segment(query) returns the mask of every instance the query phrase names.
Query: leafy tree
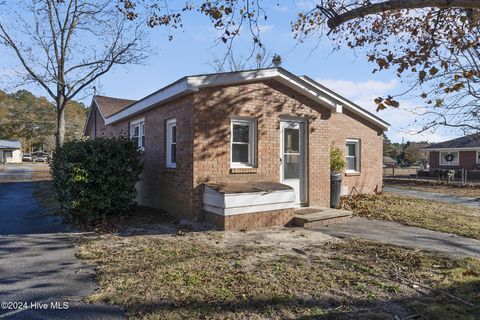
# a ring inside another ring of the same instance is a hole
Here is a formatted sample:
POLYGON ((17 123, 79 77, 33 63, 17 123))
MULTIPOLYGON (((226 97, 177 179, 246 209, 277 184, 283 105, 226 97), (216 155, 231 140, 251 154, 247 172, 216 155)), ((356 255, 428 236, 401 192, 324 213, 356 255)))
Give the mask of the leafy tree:
POLYGON ((386 156, 390 157, 393 159, 397 159, 400 154, 402 151, 402 146, 398 143, 392 143, 385 133, 383 136, 383 155, 386 156))
POLYGON ((414 165, 424 165, 428 163, 428 157, 426 152, 420 150, 430 145, 428 142, 407 142, 407 144, 404 150, 405 155, 405 159, 409 164, 414 165))
MULTIPOLYGON (((23 150, 30 152, 41 149, 42 150, 49 151, 53 149, 54 145, 53 137, 55 132, 55 106, 44 97, 37 97, 27 90, 20 90, 14 93, 9 94, 0 90, 0 139, 21 139, 23 150)), ((66 125, 66 135, 67 139, 77 138, 81 136, 83 127, 86 117, 86 109, 83 104, 74 101, 70 101, 65 108, 66 125)))
MULTIPOLYGON (((337 48, 345 45, 353 49, 366 48, 368 60, 376 64, 374 71, 394 69, 399 77, 406 78, 412 87, 406 92, 416 92, 425 102, 426 110, 422 115, 428 115, 430 120, 423 123, 423 131, 439 126, 447 126, 476 131, 480 130, 480 54, 478 43, 480 36, 479 20, 480 1, 472 0, 386 0, 379 1, 360 0, 325 0, 309 11, 301 14, 292 28, 300 41, 306 37, 326 34, 336 42, 337 48)), ((399 106, 398 96, 378 97, 375 101, 378 110, 399 106)))
POLYGON ((145 59, 147 46, 144 40, 145 36, 140 25, 126 20, 117 7, 118 1, 114 0, 89 1, 85 0, 21 0, 12 5, 6 2, 0 2, 0 42, 18 61, 25 71, 23 79, 24 83, 33 83, 42 87, 55 104, 56 146, 60 146, 65 138, 65 110, 70 101, 89 88, 97 79, 110 71, 114 66, 139 63, 145 59))
MULTIPOLYGON (((297 20, 292 23, 292 30, 300 43, 307 37, 328 36, 335 44, 335 48, 346 46, 353 49, 365 48, 368 60, 376 64, 375 72, 388 69, 394 69, 399 77, 404 78, 412 87, 406 92, 416 92, 418 96, 424 99, 426 109, 422 113, 428 120, 423 125, 423 131, 439 126, 448 126, 476 131, 480 130, 480 68, 480 54, 478 43, 480 36, 479 22, 480 12, 480 1, 476 0, 318 0, 313 2, 310 9, 298 14, 297 20)), ((151 27, 173 23, 177 26, 182 26, 182 15, 190 11, 195 11, 208 17, 220 34, 216 42, 227 45, 227 52, 224 58, 219 60, 222 67, 226 64, 232 65, 232 51, 234 40, 244 29, 252 38, 253 48, 246 60, 255 58, 264 48, 260 35, 259 21, 266 21, 269 14, 263 5, 268 2, 260 0, 222 0, 208 1, 204 0, 180 2, 179 6, 157 0, 122 0, 122 11, 130 19, 135 19, 141 16, 140 12, 146 12, 151 27), (140 10, 142 6, 152 10, 140 10), (169 13, 164 14, 166 7, 169 13)), ((398 95, 390 95, 374 99, 378 110, 399 106, 398 95)), ((233 65, 239 66, 238 60, 233 65)))

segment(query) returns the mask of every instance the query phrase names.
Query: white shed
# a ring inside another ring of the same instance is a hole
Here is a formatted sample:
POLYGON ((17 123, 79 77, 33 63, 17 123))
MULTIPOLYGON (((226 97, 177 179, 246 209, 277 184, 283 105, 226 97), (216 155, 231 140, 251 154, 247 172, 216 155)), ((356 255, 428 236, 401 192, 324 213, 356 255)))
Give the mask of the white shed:
POLYGON ((0 140, 0 164, 11 163, 22 163, 21 142, 19 141, 0 140))

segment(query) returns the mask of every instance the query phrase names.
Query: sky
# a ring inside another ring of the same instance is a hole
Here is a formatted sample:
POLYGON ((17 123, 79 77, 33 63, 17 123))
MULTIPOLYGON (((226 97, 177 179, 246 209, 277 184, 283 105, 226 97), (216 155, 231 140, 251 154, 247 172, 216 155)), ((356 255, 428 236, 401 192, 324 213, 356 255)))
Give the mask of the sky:
MULTIPOLYGON (((375 66, 367 61, 365 53, 345 48, 338 51, 332 51, 332 44, 326 37, 319 43, 318 38, 312 38, 298 45, 290 29, 290 22, 295 19, 298 12, 311 9, 315 1, 284 0, 286 1, 265 0, 264 5, 268 14, 268 19, 261 23, 261 36, 268 52, 280 54, 282 58, 282 67, 297 75, 307 75, 380 117, 392 125, 386 135, 394 142, 409 141, 425 141, 436 142, 457 137, 461 133, 442 130, 420 134, 410 134, 420 128, 414 123, 415 115, 403 109, 414 108, 421 105, 421 101, 413 99, 401 101, 401 109, 388 109, 377 113, 373 99, 379 96, 400 92, 407 87, 390 71, 371 73, 375 66)), ((155 52, 141 65, 120 66, 104 76, 96 83, 97 93, 120 98, 139 99, 184 76, 205 73, 211 73, 215 71, 212 65, 215 57, 222 57, 225 51, 224 45, 214 45, 219 33, 211 27, 208 19, 197 14, 184 17, 184 29, 171 31, 160 28, 149 30, 148 36, 155 52), (172 35, 174 40, 168 41, 168 35, 172 35)), ((4 85, 10 74, 21 67, 10 52, 0 49, 0 85, 4 85)), ((247 55, 251 48, 251 36, 245 32, 235 43, 234 50, 238 55, 247 55)), ((45 95, 41 88, 31 86, 27 88, 38 95, 45 95)), ((91 99, 91 96, 87 96, 82 99, 87 105, 91 99)))

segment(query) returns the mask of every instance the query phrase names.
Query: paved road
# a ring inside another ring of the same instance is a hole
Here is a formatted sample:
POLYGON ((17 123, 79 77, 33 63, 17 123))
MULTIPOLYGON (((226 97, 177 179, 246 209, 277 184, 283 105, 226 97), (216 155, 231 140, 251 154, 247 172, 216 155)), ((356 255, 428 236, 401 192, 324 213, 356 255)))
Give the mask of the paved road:
POLYGON ((334 236, 340 237, 353 236, 361 238, 389 243, 405 247, 416 248, 431 251, 437 251, 449 256, 456 257, 464 257, 471 256, 480 257, 480 240, 473 239, 447 233, 438 232, 416 227, 412 227, 393 222, 354 217, 347 221, 320 227, 312 227, 311 229, 334 236))
POLYGON ((86 304, 82 302, 82 298, 94 291, 96 287, 92 281, 93 267, 85 265, 79 260, 75 258, 75 249, 69 237, 71 230, 66 226, 62 224, 59 217, 49 215, 40 207, 32 194, 36 187, 34 182, 19 182, 15 183, 0 183, 0 302, 26 302, 29 309, 23 310, 10 310, 0 309, 0 320, 9 319, 124 319, 124 312, 119 308, 114 306, 97 304, 86 304), (67 301, 69 307, 65 310, 51 309, 51 302, 62 304, 67 301), (46 303, 50 307, 46 310, 40 310, 38 303, 46 303))
POLYGON ((397 194, 425 199, 435 201, 457 204, 479 209, 480 209, 480 201, 474 198, 451 195, 440 193, 426 192, 392 187, 386 185, 383 189, 384 192, 397 194))

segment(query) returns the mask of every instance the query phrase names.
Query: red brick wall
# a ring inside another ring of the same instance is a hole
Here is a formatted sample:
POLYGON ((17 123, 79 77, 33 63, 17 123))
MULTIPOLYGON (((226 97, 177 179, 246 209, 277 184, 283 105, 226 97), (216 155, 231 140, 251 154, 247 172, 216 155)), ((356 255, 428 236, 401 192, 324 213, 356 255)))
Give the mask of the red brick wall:
POLYGON ((431 152, 429 152, 429 161, 430 169, 435 169, 440 168, 439 161, 439 152, 433 151, 431 152))
POLYGON ((459 165, 455 166, 443 166, 439 164, 439 152, 433 151, 429 153, 429 163, 431 169, 442 169, 463 168, 469 170, 480 169, 480 165, 476 164, 476 151, 459 151, 459 165))
POLYGON ((138 116, 108 127, 106 133, 116 135, 128 133, 128 123, 140 117, 145 117, 146 144, 144 157, 145 165, 144 173, 138 187, 139 194, 138 200, 142 204, 162 209, 177 216, 200 219, 204 217, 202 199, 203 193, 202 186, 203 182, 280 181, 280 118, 285 117, 294 117, 307 120, 308 201, 310 205, 329 206, 330 192, 329 146, 334 142, 344 151, 346 138, 361 139, 361 173, 357 176, 344 177, 344 184, 350 188, 354 186, 361 192, 372 192, 377 187, 381 188, 382 170, 382 150, 383 142, 381 132, 366 121, 347 111, 343 114, 332 114, 329 109, 307 98, 274 80, 261 82, 229 86, 204 88, 197 92, 149 110, 138 116), (232 173, 230 169, 230 117, 245 116, 257 118, 257 141, 256 168, 245 173, 232 173), (165 121, 173 117, 177 118, 177 169, 165 169, 165 121))
POLYGON ((480 165, 476 164, 476 151, 461 151, 459 154, 460 159, 459 157, 460 166, 463 168, 468 169, 466 170, 480 169, 480 165))
POLYGON ((138 193, 137 199, 140 204, 161 209, 174 215, 193 219, 192 212, 192 110, 193 95, 189 95, 149 110, 140 115, 108 127, 108 134, 116 135, 128 133, 128 123, 140 118, 145 118, 145 150, 143 158, 144 162, 144 172, 137 187, 138 193), (176 169, 166 168, 165 141, 165 121, 172 118, 176 118, 177 132, 177 150, 176 169))
POLYGON ((296 117, 307 119, 308 143, 308 200, 310 205, 329 206, 330 188, 329 147, 333 142, 344 150, 345 139, 350 138, 361 139, 361 174, 354 177, 345 177, 344 184, 350 188, 354 186, 361 192, 371 193, 376 188, 382 189, 382 156, 383 140, 381 132, 362 119, 347 111, 343 114, 332 114, 328 109, 285 86, 274 81, 202 89, 195 94, 194 127, 193 145, 194 149, 193 185, 196 190, 194 204, 196 215, 200 215, 202 210, 201 199, 202 194, 201 183, 208 182, 257 181, 261 180, 280 181, 280 133, 279 126, 281 117, 296 117), (245 116, 257 118, 257 169, 247 174, 230 173, 230 117, 245 116))
POLYGON ((372 193, 376 190, 381 191, 383 175, 383 132, 359 116, 349 111, 344 109, 343 113, 333 114, 330 123, 330 140, 335 146, 340 148, 345 156, 345 144, 346 139, 360 139, 360 173, 348 174, 344 174, 342 183, 342 187, 346 187, 346 190, 349 194, 354 186, 360 193, 372 193))

